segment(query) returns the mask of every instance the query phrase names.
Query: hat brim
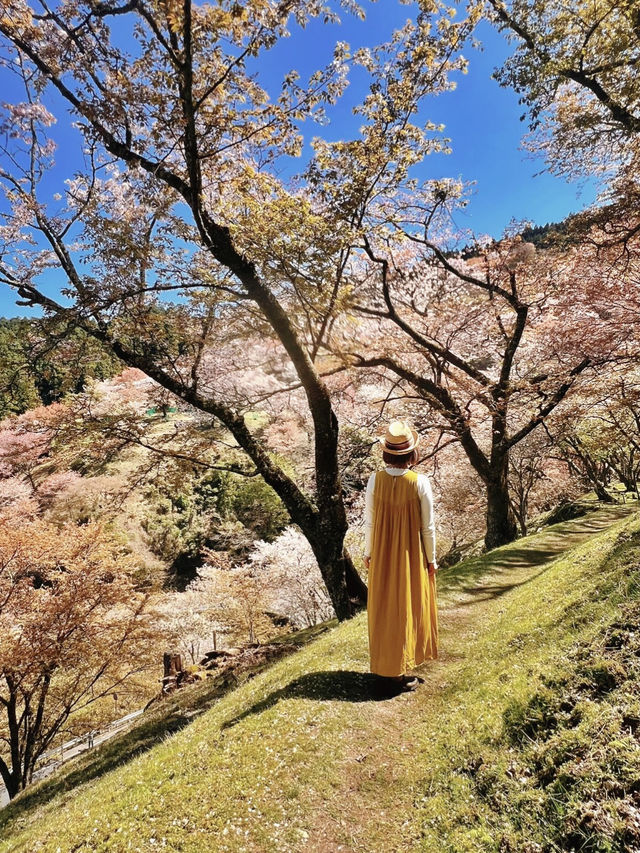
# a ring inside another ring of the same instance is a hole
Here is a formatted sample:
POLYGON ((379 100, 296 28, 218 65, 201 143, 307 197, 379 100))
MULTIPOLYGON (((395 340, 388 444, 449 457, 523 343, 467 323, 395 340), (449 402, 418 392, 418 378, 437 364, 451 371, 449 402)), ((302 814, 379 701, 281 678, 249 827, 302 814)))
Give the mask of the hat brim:
POLYGON ((406 455, 416 449, 420 441, 420 437, 416 430, 412 429, 411 430, 413 442, 410 447, 399 450, 393 448, 386 443, 386 436, 382 436, 378 440, 384 451, 393 455, 406 455))

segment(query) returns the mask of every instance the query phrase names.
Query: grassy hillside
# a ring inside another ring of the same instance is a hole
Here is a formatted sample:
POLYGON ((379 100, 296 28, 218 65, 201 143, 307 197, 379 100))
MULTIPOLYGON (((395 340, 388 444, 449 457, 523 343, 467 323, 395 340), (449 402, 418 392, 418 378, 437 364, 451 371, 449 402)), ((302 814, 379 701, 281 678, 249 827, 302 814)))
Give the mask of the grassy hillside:
POLYGON ((440 574, 442 657, 421 669, 425 682, 417 692, 383 700, 368 673, 365 615, 329 631, 297 653, 240 685, 179 731, 118 768, 85 773, 86 783, 65 793, 52 781, 39 786, 38 797, 23 797, 0 814, 0 851, 270 851, 516 851, 526 853, 560 850, 607 851, 639 849, 640 833, 634 797, 640 789, 638 680, 638 567, 640 563, 640 522, 635 511, 615 506, 554 527, 440 574))

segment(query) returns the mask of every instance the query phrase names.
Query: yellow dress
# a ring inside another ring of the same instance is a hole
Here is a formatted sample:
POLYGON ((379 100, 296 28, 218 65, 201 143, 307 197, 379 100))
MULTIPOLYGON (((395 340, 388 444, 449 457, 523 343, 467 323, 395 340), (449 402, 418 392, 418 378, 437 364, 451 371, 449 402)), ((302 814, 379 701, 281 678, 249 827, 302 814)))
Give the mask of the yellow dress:
POLYGON ((394 476, 380 470, 375 476, 372 546, 369 574, 368 619, 371 672, 387 677, 401 675, 426 660, 436 658, 438 637, 436 587, 435 576, 428 575, 421 533, 421 511, 416 472, 408 471, 400 476, 394 476))

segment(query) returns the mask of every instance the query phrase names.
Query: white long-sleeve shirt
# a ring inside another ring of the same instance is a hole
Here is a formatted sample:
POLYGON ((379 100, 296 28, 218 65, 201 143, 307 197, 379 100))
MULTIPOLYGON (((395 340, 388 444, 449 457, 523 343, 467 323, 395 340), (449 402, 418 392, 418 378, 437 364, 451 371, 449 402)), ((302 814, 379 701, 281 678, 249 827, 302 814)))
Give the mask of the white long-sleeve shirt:
MULTIPOLYGON (((436 540, 432 490, 428 477, 423 474, 417 474, 417 487, 421 508, 421 533, 427 560, 435 565, 436 561, 436 540)), ((369 478, 365 495, 365 516, 364 520, 365 536, 365 556, 370 556, 372 549, 372 538, 374 518, 374 500, 375 472, 369 478)), ((386 467, 386 472, 393 476, 403 476, 409 469, 386 467)))

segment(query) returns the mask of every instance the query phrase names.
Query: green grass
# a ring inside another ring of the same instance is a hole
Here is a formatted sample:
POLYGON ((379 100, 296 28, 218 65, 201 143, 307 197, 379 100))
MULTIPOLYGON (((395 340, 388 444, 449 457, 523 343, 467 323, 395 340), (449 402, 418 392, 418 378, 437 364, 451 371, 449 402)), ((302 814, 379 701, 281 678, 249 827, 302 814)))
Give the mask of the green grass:
MULTIPOLYGON (((606 722, 611 714, 622 717, 612 688, 598 695, 597 683, 615 685, 620 667, 600 654, 615 623, 634 603, 640 577, 640 525, 636 517, 582 544, 547 567, 542 573, 506 597, 483 632, 453 683, 446 727, 433 741, 418 740, 422 772, 416 780, 414 805, 420 814, 412 819, 415 849, 451 851, 491 851, 529 853, 544 851, 631 851, 618 829, 595 826, 579 840, 571 828, 576 813, 591 807, 595 791, 613 790, 607 783, 627 773, 640 783, 638 743, 628 741, 617 757, 613 757, 614 728, 606 722), (572 707, 568 697, 582 681, 592 684, 572 707), (580 766, 569 766, 582 750, 592 758, 580 766), (571 787, 567 780, 575 773, 584 774, 583 785, 571 787), (571 717, 579 701, 586 716, 577 728, 578 716, 571 717), (450 736, 457 729, 459 740, 454 745, 450 736), (618 761, 616 774, 606 767, 618 761), (584 706, 590 689, 591 708, 584 706)), ((638 690, 637 672, 630 672, 623 689, 638 690)))
POLYGON ((0 851, 257 851, 494 851, 526 853, 567 849, 557 845, 588 831, 597 840, 586 851, 622 851, 621 806, 609 822, 600 814, 595 829, 579 817, 592 792, 605 792, 614 770, 630 785, 636 771, 637 749, 621 721, 625 713, 629 729, 638 688, 631 662, 604 654, 616 623, 630 625, 638 576, 640 524, 628 507, 609 507, 557 526, 440 573, 441 659, 420 669, 425 681, 416 693, 384 698, 369 675, 365 615, 337 627, 220 697, 207 684, 173 700, 185 707, 160 709, 108 757, 108 746, 28 792, 0 814, 0 851), (585 785, 569 788, 566 780, 585 746, 596 744, 585 765, 585 785), (580 694, 577 706, 588 708, 577 728, 563 717, 568 695, 580 694), (631 697, 621 717, 619 691, 631 697), (136 755, 125 761, 128 744, 136 755))

